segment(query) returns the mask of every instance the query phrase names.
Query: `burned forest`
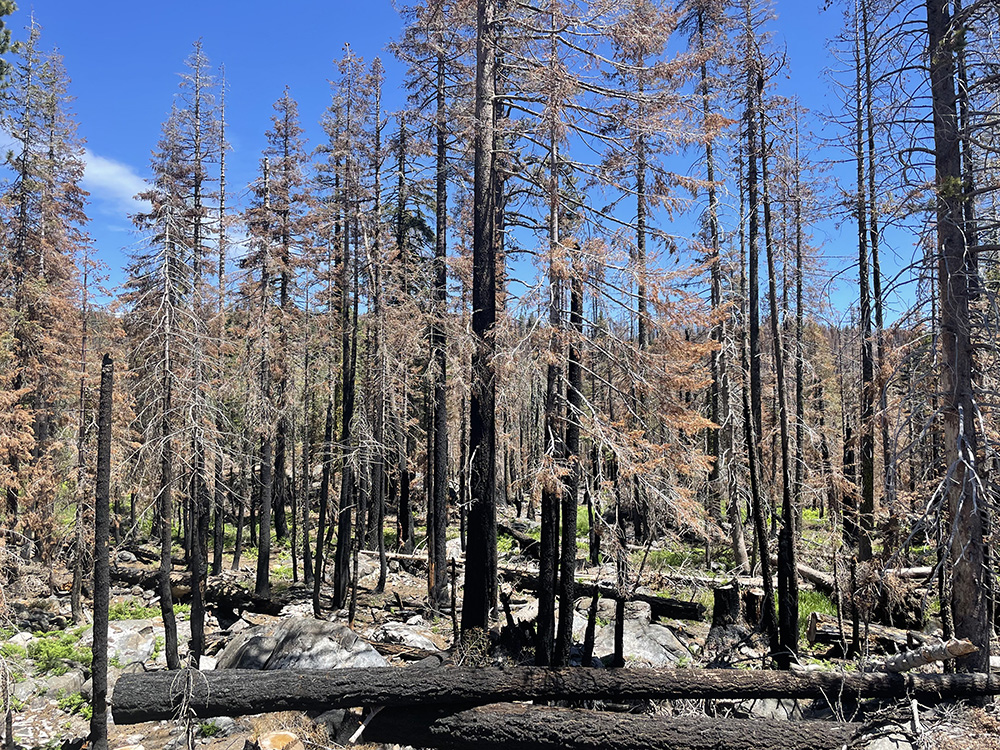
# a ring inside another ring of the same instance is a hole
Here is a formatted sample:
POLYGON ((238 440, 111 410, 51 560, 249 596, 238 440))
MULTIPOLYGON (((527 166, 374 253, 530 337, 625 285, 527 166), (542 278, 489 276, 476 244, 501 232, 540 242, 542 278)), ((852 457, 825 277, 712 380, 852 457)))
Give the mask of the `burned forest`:
POLYGON ((141 88, 130 83, 176 42, 179 20, 150 13, 140 56, 129 19, 96 13, 124 55, 112 85, 101 35, 80 55, 90 28, 76 9, 22 9, 0 0, 0 704, 3 748, 320 750, 354 744, 459 750, 895 748, 996 747, 1000 728, 993 506, 1000 428, 993 420, 1000 333, 1000 74, 1000 6, 986 0, 829 0, 806 10, 785 0, 468 0, 303 4, 290 38, 282 8, 251 27, 233 2, 182 19, 185 51, 141 88))

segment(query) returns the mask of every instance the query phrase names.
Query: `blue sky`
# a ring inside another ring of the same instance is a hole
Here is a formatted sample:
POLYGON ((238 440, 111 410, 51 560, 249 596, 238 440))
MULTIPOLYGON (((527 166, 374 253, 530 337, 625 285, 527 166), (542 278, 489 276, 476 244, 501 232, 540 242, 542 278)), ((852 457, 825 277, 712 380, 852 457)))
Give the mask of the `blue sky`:
MULTIPOLYGON (((84 184, 91 193, 90 232, 111 272, 111 283, 120 281, 124 247, 136 241, 126 215, 136 207, 131 198, 142 187, 149 160, 194 40, 200 38, 212 65, 224 64, 229 85, 227 97, 227 134, 232 146, 229 181, 238 194, 253 178, 272 112, 271 106, 287 84, 300 105, 300 116, 311 146, 320 138, 319 119, 329 100, 328 81, 345 42, 367 60, 380 55, 387 70, 384 108, 390 111, 402 105, 401 69, 383 48, 401 32, 401 21, 390 0, 308 2, 293 0, 282 3, 172 0, 161 4, 119 0, 84 3, 77 0, 44 0, 33 6, 25 4, 7 21, 16 38, 23 38, 32 10, 42 29, 42 48, 58 48, 65 58, 80 134, 86 139, 88 166, 84 184)), ((789 63, 778 85, 783 92, 797 94, 806 106, 817 108, 834 103, 822 70, 831 64, 826 52, 826 38, 840 26, 840 10, 819 11, 820 0, 783 0, 774 5, 778 18, 771 26, 777 42, 787 47, 789 63)), ((818 237, 835 244, 835 228, 822 228, 818 237)))

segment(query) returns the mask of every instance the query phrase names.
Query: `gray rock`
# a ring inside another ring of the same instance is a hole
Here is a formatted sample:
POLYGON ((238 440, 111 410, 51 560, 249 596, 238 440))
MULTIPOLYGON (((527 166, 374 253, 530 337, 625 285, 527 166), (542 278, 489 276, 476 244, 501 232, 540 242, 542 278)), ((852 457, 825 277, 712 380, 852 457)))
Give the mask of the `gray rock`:
MULTIPOLYGON (((676 664, 682 658, 691 654, 666 626, 647 622, 643 620, 634 619, 625 621, 623 644, 625 661, 640 662, 656 667, 676 664)), ((595 653, 605 660, 614 654, 614 624, 600 628, 595 639, 595 653)))
POLYGON ((803 711, 799 701, 792 699, 780 699, 768 698, 744 701, 737 703, 734 708, 736 715, 749 718, 755 718, 779 720, 799 720, 803 718, 803 711))
POLYGON ((119 563, 136 563, 137 559, 135 555, 131 552, 126 550, 121 550, 117 553, 116 558, 119 563))
MULTIPOLYGON (((155 649, 155 629, 153 620, 122 620, 109 622, 108 639, 108 657, 122 664, 134 662, 144 662, 150 659, 155 649)), ((92 629, 88 628, 81 637, 81 645, 93 645, 93 634, 92 629)), ((162 635, 162 624, 159 629, 162 635)))
POLYGON ((348 667, 376 667, 387 666, 386 660, 349 628, 343 624, 306 618, 286 618, 275 622, 254 627, 238 634, 217 657, 217 669, 334 669, 348 667))
POLYGON ((80 670, 71 670, 64 674, 48 678, 45 682, 47 689, 47 694, 53 696, 68 695, 76 693, 80 693, 85 681, 83 672, 80 670))
POLYGON ((878 734, 868 738, 864 738, 859 746, 867 750, 912 750, 916 747, 907 734, 899 727, 890 726, 885 728, 878 734))
POLYGON ((43 685, 37 681, 31 678, 27 678, 16 683, 14 687, 13 694, 15 698, 19 701, 26 703, 41 691, 43 685))
POLYGON ((221 716, 208 719, 206 723, 214 724, 215 730, 210 736, 214 738, 219 738, 227 736, 235 730, 236 726, 236 721, 230 717, 221 716))
POLYGON ((35 640, 34 636, 30 633, 26 632, 18 632, 7 641, 9 644, 21 647, 26 648, 28 644, 35 640))
POLYGON ((419 625, 414 625, 397 622, 387 622, 373 630, 370 636, 372 640, 382 643, 401 644, 412 648, 416 648, 434 652, 438 651, 436 644, 428 637, 419 631, 419 625))

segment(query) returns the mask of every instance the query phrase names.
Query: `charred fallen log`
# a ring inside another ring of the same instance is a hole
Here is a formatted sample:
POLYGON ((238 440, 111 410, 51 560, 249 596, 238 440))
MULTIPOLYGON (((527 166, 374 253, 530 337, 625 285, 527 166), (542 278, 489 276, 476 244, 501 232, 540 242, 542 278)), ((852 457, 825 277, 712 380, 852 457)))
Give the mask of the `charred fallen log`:
MULTIPOLYGON (((834 645, 851 641, 851 634, 849 630, 849 624, 845 623, 845 629, 843 633, 835 617, 816 612, 812 612, 809 617, 807 628, 807 639, 810 644, 834 645)), ((906 630, 870 623, 867 627, 869 645, 874 649, 884 653, 894 653, 910 648, 906 630)), ((862 627, 862 638, 866 628, 862 627)))
MULTIPOLYGON (((227 613, 246 611, 275 615, 279 614, 284 602, 276 598, 261 597, 221 577, 209 577, 206 590, 206 597, 210 606, 227 613)), ((110 575, 112 581, 151 590, 155 589, 159 571, 135 567, 118 567, 111 570, 110 575)), ((191 593, 191 574, 187 571, 174 571, 170 577, 173 596, 179 601, 191 593)), ((231 619, 236 619, 235 613, 231 619)))
POLYGON ((859 729, 857 724, 816 721, 793 722, 757 719, 722 719, 694 716, 615 714, 586 710, 524 705, 495 704, 460 710, 428 710, 424 708, 391 709, 382 711, 373 718, 361 736, 365 741, 457 750, 607 750, 768 750, 816 750, 822 748, 840 748, 849 742, 859 729))
POLYGON ((597 699, 617 702, 648 699, 709 698, 822 698, 847 701, 862 698, 956 698, 1000 694, 1000 675, 964 674, 855 673, 682 669, 630 669, 608 670, 584 668, 552 669, 529 667, 493 668, 440 667, 434 670, 384 667, 325 670, 278 670, 268 671, 220 670, 195 675, 189 695, 184 695, 185 680, 176 671, 124 674, 117 682, 113 702, 115 723, 122 724, 167 719, 176 715, 186 697, 186 708, 198 717, 231 716, 290 710, 324 710, 347 707, 462 704, 468 706, 504 701, 597 699))
MULTIPOLYGON (((681 600, 636 592, 627 595, 627 601, 643 602, 650 605, 652 619, 704 620, 706 612, 706 607, 698 602, 681 600)), ((614 600, 618 598, 618 591, 613 587, 577 580, 575 584, 575 593, 577 597, 589 598, 597 595, 601 597, 614 600)), ((537 592, 538 588, 537 577, 516 574, 503 576, 521 590, 537 592)))

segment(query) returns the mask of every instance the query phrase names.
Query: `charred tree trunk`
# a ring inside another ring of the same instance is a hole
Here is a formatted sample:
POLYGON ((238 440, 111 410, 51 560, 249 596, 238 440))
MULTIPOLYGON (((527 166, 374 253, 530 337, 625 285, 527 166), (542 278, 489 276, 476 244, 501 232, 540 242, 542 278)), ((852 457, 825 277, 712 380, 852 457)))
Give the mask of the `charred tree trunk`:
POLYGON ((496 453, 494 339, 497 297, 496 272, 497 250, 495 233, 496 211, 494 148, 495 144, 495 75, 496 53, 495 28, 496 0, 477 0, 477 43, 474 160, 473 300, 472 327, 473 341, 470 422, 471 487, 466 574, 462 620, 463 634, 475 629, 488 630, 490 619, 496 608, 497 589, 496 510, 496 453))
POLYGON ((315 572, 313 577, 312 600, 314 617, 320 618, 321 614, 320 592, 324 577, 324 557, 325 527, 329 510, 329 498, 331 474, 333 430, 333 399, 328 396, 325 419, 324 437, 322 451, 322 472, 320 490, 315 557, 315 572))
POLYGON ((107 706, 108 630, 110 583, 109 536, 109 513, 111 462, 111 437, 114 365, 109 355, 105 354, 102 362, 98 426, 98 442, 95 501, 94 558, 94 596, 92 686, 92 714, 90 724, 90 742, 94 750, 107 750, 107 706))

